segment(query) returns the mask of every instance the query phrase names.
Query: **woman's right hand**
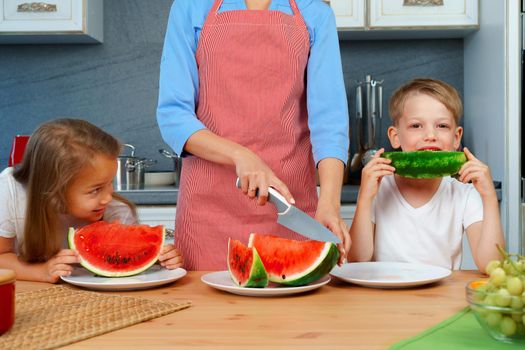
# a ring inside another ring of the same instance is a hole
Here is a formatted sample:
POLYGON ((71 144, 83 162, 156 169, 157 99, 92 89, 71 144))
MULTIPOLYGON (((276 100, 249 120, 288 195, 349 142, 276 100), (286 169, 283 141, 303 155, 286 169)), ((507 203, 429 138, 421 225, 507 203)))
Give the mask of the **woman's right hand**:
POLYGON ((363 169, 362 172, 360 188, 360 196, 365 196, 369 198, 374 198, 378 191, 379 185, 383 176, 388 175, 392 175, 396 169, 390 165, 391 161, 390 159, 379 157, 385 150, 382 148, 376 152, 373 157, 366 165, 363 169))
POLYGON ((272 187, 282 194, 290 204, 295 204, 295 201, 287 186, 281 181, 261 158, 249 149, 244 148, 244 149, 238 151, 234 158, 234 161, 237 175, 240 180, 241 188, 242 192, 250 198, 254 198, 258 196, 257 204, 263 205, 268 201, 268 187, 272 187))
POLYGON ((79 259, 77 254, 75 251, 68 249, 62 249, 45 263, 43 264, 44 272, 44 282, 57 283, 61 276, 69 276, 73 270, 73 267, 69 264, 79 263, 79 259))

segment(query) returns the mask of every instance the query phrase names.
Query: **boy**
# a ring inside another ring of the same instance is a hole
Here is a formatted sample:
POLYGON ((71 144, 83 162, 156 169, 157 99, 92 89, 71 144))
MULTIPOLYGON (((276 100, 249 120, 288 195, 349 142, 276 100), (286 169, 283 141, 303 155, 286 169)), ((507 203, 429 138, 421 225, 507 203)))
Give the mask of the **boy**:
MULTIPOLYGON (((459 180, 449 177, 426 179, 409 179, 395 174, 395 168, 390 165, 391 160, 379 157, 384 149, 379 150, 362 171, 362 178, 355 215, 350 231, 352 242, 349 257, 350 261, 399 261, 424 263, 452 269, 459 269, 461 261, 462 234, 466 232, 476 265, 483 273, 488 262, 500 258, 495 244, 504 247, 504 239, 500 221, 498 201, 489 168, 477 159, 468 149, 463 148, 467 161, 459 170, 459 180)), ((458 124, 462 113, 462 104, 458 93, 453 87, 441 81, 430 79, 415 79, 400 87, 391 98, 389 109, 393 124, 387 131, 392 147, 406 151, 430 150, 435 151, 453 151, 459 149, 463 130, 458 124)))

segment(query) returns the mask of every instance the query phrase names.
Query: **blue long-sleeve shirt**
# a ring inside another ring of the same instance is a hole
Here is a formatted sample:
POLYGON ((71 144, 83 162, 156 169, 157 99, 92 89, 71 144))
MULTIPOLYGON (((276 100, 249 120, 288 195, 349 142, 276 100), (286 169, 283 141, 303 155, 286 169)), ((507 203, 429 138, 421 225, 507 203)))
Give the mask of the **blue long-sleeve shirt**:
MULTIPOLYGON (((295 0, 306 23, 310 38, 310 52, 307 67, 307 100, 308 120, 314 159, 316 164, 322 159, 330 157, 339 159, 346 164, 348 153, 349 140, 348 133, 348 109, 344 84, 340 54, 334 14, 330 7, 318 0, 295 0)), ((195 56, 200 35, 204 22, 215 0, 175 0, 171 8, 166 33, 160 70, 159 95, 157 114, 157 119, 163 138, 177 154, 182 154, 185 143, 192 134, 205 127, 196 115, 196 107, 198 103, 199 89, 198 69, 195 56)), ((218 12, 233 10, 246 10, 245 0, 224 0, 218 12)), ((273 0, 269 8, 289 14, 293 14, 288 0, 273 0)))

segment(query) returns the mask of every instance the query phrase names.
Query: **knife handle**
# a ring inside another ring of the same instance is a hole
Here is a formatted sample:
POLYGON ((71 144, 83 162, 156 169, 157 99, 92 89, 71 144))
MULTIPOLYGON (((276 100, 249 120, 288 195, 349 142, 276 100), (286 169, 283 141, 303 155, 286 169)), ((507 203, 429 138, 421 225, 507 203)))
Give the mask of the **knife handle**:
MULTIPOLYGON (((279 214, 281 214, 287 211, 291 206, 283 196, 276 190, 272 187, 268 187, 268 200, 273 203, 276 207, 279 214)), ((237 178, 236 182, 236 186, 237 188, 241 188, 240 178, 237 178)), ((258 190, 257 192, 257 198, 258 196, 258 190)))

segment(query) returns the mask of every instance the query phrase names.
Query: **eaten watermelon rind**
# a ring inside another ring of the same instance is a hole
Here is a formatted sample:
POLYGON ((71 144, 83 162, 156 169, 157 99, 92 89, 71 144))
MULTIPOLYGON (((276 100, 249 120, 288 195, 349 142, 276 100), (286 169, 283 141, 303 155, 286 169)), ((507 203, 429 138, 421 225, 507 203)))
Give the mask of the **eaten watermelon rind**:
MULTIPOLYGON (((81 266, 82 266, 91 272, 97 275, 107 277, 126 277, 138 274, 146 270, 156 263, 160 254, 160 250, 156 257, 146 264, 134 270, 120 272, 114 271, 107 271, 96 267, 91 264, 83 258, 81 254, 79 254, 79 258, 81 266)), ((70 227, 68 233, 68 241, 70 249, 79 252, 75 244, 74 239, 75 234, 76 230, 72 227, 70 227)), ((164 244, 165 238, 165 227, 163 226, 161 248, 164 244)))
MULTIPOLYGON (((268 273, 269 281, 290 286, 303 286, 318 280, 328 274, 336 264, 339 258, 339 251, 334 243, 329 242, 325 242, 324 248, 314 263, 311 264, 309 268, 297 274, 288 276, 284 279, 280 276, 268 273)), ((253 245, 254 233, 251 233, 249 239, 248 247, 256 248, 253 245)))
MULTIPOLYGON (((262 288, 267 286, 269 281, 267 272, 257 251, 255 247, 250 247, 253 253, 252 266, 249 274, 250 278, 247 280, 245 284, 240 283, 235 277, 235 275, 231 270, 230 264, 228 262, 228 270, 233 281, 236 286, 252 288, 262 288)), ((231 239, 229 239, 228 244, 228 251, 230 251, 230 245, 231 239)))

